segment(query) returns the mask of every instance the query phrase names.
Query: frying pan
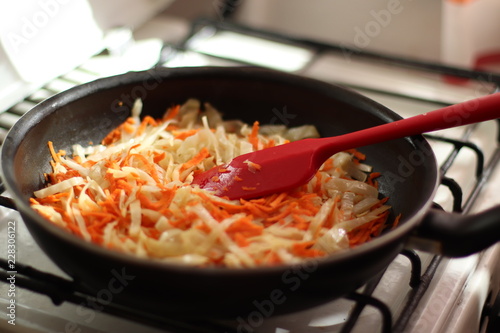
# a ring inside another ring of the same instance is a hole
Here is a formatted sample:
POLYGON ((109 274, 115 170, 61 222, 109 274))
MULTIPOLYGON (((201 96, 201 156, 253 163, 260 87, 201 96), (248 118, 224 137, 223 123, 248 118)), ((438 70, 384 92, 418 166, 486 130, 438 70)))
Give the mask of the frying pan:
POLYGON ((43 251, 64 271, 72 277, 81 290, 96 296, 96 308, 110 303, 141 308, 145 311, 165 316, 209 317, 214 318, 245 318, 256 311, 266 316, 296 311, 319 305, 357 289, 387 267, 397 254, 406 247, 417 246, 451 256, 464 256, 486 248, 500 240, 499 207, 472 217, 448 214, 431 209, 432 199, 440 179, 434 155, 426 140, 420 135, 365 147, 359 150, 367 155, 367 162, 383 175, 379 179, 381 195, 388 196, 393 214, 403 214, 399 225, 366 244, 331 256, 294 265, 248 269, 208 268, 188 267, 140 258, 106 249, 83 240, 50 223, 29 207, 29 197, 44 185, 44 173, 51 172, 47 142, 52 141, 57 149, 71 150, 73 144, 96 143, 128 116, 135 98, 143 98, 144 113, 159 118, 167 108, 193 97, 212 104, 228 119, 240 119, 249 123, 258 120, 262 123, 288 125, 315 124, 322 136, 333 136, 400 119, 398 115, 381 105, 348 89, 315 80, 269 70, 248 67, 234 68, 204 68, 155 69, 141 72, 133 72, 88 83, 61 93, 39 104, 21 118, 9 132, 2 147, 1 162, 4 183, 30 232, 43 251))

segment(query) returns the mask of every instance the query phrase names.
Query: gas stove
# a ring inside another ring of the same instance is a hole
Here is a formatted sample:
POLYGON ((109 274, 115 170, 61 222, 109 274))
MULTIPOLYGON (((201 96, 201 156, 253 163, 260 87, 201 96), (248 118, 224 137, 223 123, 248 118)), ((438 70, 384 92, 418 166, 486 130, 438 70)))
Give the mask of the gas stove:
MULTIPOLYGON (((7 266, 8 253, 5 247, 0 256, 3 261, 2 282, 0 286, 0 329, 4 332, 272 332, 280 333, 295 332, 494 332, 498 327, 498 302, 500 283, 500 244, 479 253, 463 258, 451 259, 419 251, 405 250, 378 276, 354 293, 319 307, 298 313, 268 318, 260 317, 238 322, 178 322, 173 318, 155 318, 137 309, 112 309, 105 314, 95 305, 95 295, 66 294, 57 292, 57 287, 72 282, 38 247, 26 229, 18 213, 3 207, 0 211, 0 239, 2 244, 8 244, 11 227, 15 227, 16 261, 17 271, 11 272, 7 266), (9 323, 9 303, 15 299, 15 326, 9 323), (8 279, 15 275, 15 283, 8 279)), ((155 35, 143 40, 127 40, 120 53, 107 50, 91 58, 73 70, 53 80, 0 114, 0 135, 4 136, 8 129, 35 104, 56 93, 100 77, 159 66, 166 67, 195 66, 230 66, 253 65, 284 71, 350 87, 407 117, 496 91, 500 79, 497 75, 347 48, 341 45, 323 43, 308 39, 292 37, 217 20, 202 19, 191 24, 188 32, 180 42, 172 43, 159 42, 155 35), (450 76, 460 76, 461 84, 450 84, 450 76)), ((443 180, 434 199, 435 205, 445 210, 468 214, 500 204, 497 192, 500 179, 499 121, 489 122, 436 132, 427 137, 438 159, 443 180)))

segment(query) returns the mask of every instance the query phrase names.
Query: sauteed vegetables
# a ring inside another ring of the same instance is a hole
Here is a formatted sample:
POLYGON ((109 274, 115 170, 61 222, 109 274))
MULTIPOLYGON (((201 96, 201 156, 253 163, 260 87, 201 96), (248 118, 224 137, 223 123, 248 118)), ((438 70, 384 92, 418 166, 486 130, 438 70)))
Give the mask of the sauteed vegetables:
POLYGON ((105 137, 101 144, 85 146, 75 145, 71 154, 59 150, 49 141, 53 172, 46 175, 47 186, 35 192, 30 204, 34 209, 49 220, 86 240, 108 248, 146 258, 198 266, 250 267, 294 263, 344 250, 361 244, 380 234, 386 226, 390 208, 386 203, 387 198, 380 199, 376 179, 380 174, 372 171, 370 166, 364 163, 365 156, 356 150, 339 153, 331 157, 309 183, 294 190, 251 200, 227 200, 190 184, 195 174, 225 163, 238 155, 308 137, 319 135, 312 125, 293 128, 277 125, 244 124, 240 121, 224 121, 219 112, 209 104, 202 105, 198 100, 189 100, 184 104, 170 107, 161 120, 146 116, 141 119, 142 101, 136 100, 131 117, 105 137))

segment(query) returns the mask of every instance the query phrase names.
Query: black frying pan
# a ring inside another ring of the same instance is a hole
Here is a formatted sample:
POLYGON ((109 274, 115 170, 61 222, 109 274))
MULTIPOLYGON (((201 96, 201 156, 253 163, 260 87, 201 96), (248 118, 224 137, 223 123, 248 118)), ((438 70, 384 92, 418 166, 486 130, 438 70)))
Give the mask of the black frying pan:
POLYGON ((463 256, 483 249, 500 240, 499 207, 472 219, 430 210, 433 195, 439 181, 435 158, 427 142, 420 136, 396 140, 359 149, 368 156, 368 163, 384 175, 379 179, 381 194, 390 197, 389 203, 393 208, 393 214, 403 214, 399 226, 368 243, 348 251, 318 260, 309 261, 300 265, 250 269, 196 268, 161 263, 114 252, 86 242, 50 223, 33 211, 27 203, 33 192, 44 185, 43 173, 50 171, 47 141, 53 141, 56 148, 70 151, 71 145, 98 142, 113 128, 126 119, 135 98, 143 98, 145 115, 160 116, 169 105, 182 103, 191 96, 212 103, 228 119, 235 118, 251 123, 255 121, 293 126, 304 124, 315 124, 323 136, 332 136, 396 120, 400 117, 383 106, 350 90, 313 80, 267 70, 251 68, 178 68, 132 73, 99 80, 68 90, 41 103, 23 117, 7 135, 1 154, 4 182, 33 237, 54 262, 103 304, 111 302, 140 308, 145 311, 168 316, 200 316, 236 318, 257 311, 269 315, 299 310, 318 305, 355 290, 385 268, 402 249, 412 244, 430 244, 444 255, 463 256))

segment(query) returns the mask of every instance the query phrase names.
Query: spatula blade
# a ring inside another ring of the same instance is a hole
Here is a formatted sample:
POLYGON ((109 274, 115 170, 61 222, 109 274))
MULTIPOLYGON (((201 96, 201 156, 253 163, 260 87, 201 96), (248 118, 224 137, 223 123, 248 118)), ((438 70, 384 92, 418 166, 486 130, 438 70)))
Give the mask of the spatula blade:
POLYGON ((204 189, 214 191, 217 196, 226 197, 232 200, 241 198, 246 199, 259 197, 292 189, 304 184, 313 177, 319 167, 315 160, 313 145, 309 144, 306 140, 294 142, 238 156, 228 164, 215 167, 194 177, 193 183, 204 189))

